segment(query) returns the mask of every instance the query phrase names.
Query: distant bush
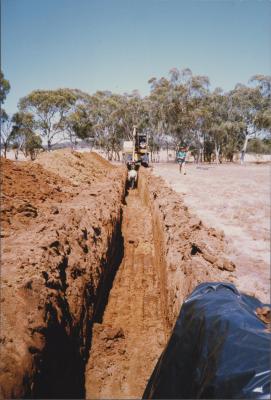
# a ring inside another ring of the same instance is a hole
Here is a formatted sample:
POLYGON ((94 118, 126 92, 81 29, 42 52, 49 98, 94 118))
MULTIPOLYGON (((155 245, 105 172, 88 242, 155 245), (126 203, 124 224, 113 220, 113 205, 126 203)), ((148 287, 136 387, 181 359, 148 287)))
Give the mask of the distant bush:
POLYGON ((247 147, 247 153, 266 154, 271 154, 271 139, 262 139, 257 138, 250 140, 247 147))

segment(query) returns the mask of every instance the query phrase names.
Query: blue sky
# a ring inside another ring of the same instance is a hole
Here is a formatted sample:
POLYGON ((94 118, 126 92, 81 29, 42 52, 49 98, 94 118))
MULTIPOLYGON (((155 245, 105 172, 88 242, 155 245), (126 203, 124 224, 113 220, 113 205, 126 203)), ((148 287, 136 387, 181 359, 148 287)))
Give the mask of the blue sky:
POLYGON ((248 79, 256 73, 270 74, 271 66, 271 33, 270 29, 271 13, 271 0, 236 0, 232 1, 176 0, 1 0, 1 29, 1 66, 6 78, 10 80, 11 90, 3 107, 10 113, 15 112, 19 98, 36 89, 66 87, 77 88, 92 93, 98 90, 109 90, 120 93, 129 92, 138 88, 143 96, 149 92, 148 78, 166 76, 172 67, 182 68, 189 67, 195 74, 208 75, 213 87, 219 86, 226 90, 232 89, 237 82, 247 83, 248 79))

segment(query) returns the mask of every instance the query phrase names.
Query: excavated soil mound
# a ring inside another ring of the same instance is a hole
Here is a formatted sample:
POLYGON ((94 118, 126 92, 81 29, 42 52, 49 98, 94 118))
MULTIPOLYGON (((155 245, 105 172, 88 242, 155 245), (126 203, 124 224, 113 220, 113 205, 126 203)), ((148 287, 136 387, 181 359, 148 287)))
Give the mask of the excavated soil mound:
POLYGON ((1 194, 1 219, 2 237, 9 235, 10 231, 24 229, 32 222, 36 223, 37 216, 45 217, 51 213, 56 215, 58 212, 57 206, 52 206, 63 202, 74 197, 80 193, 77 188, 80 184, 80 189, 85 187, 88 188, 95 182, 103 180, 107 178, 115 167, 103 158, 95 153, 81 153, 71 152, 67 150, 53 151, 55 152, 41 154, 36 162, 24 162, 16 163, 7 159, 1 158, 2 173, 1 174, 1 185, 2 189, 1 194))
POLYGON ((1 158, 1 165, 2 169, 1 178, 1 212, 2 220, 1 218, 2 237, 9 234, 11 230, 26 229, 27 225, 37 218, 39 214, 47 210, 48 211, 51 204, 60 203, 74 196, 69 187, 71 186, 69 181, 47 171, 39 165, 36 165, 30 162, 21 163, 17 163, 1 158))
POLYGON ((1 323, 0 398, 24 397, 49 398, 84 398, 84 367, 90 346, 91 328, 99 303, 122 254, 120 226, 121 216, 121 205, 124 193, 126 171, 121 168, 114 168, 96 155, 71 153, 59 151, 44 155, 35 163, 2 161, 2 219, 3 223, 1 257, 1 323))
POLYGON ((43 166, 47 170, 57 174, 61 177, 69 179, 75 187, 77 186, 88 185, 96 181, 107 177, 109 172, 117 168, 96 153, 86 153, 72 152, 69 150, 60 150, 49 153, 43 153, 36 162, 43 166))

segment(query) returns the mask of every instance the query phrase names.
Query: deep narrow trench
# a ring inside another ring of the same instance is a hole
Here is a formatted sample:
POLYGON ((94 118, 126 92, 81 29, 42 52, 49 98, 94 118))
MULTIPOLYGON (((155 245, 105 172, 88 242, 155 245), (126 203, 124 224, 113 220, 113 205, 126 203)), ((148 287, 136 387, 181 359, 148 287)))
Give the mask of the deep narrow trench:
POLYGON ((49 304, 46 311, 48 318, 48 327, 39 333, 44 334, 44 339, 46 344, 42 354, 34 354, 38 368, 34 378, 34 383, 31 385, 25 382, 26 387, 30 387, 26 393, 25 398, 49 399, 82 399, 86 397, 85 388, 85 369, 88 358, 92 340, 92 328, 94 323, 102 321, 103 314, 114 279, 116 273, 122 260, 124 252, 124 244, 121 229, 122 212, 121 217, 114 228, 112 236, 108 245, 108 250, 105 258, 101 261, 103 273, 96 292, 91 281, 86 285, 83 300, 84 304, 80 321, 76 326, 73 326, 69 309, 68 303, 62 295, 58 295, 57 302, 63 313, 63 319, 60 324, 57 317, 57 313, 53 305, 49 304))
POLYGON ((147 187, 126 191, 122 206, 121 218, 116 225, 109 242, 107 256, 101 261, 103 273, 98 287, 95 291, 91 282, 86 285, 83 302, 82 314, 79 323, 74 326, 66 299, 59 295, 57 301, 63 313, 63 320, 59 322, 53 304, 48 309, 48 326, 43 333, 46 344, 42 354, 35 355, 38 368, 34 381, 25 398, 89 398, 139 398, 143 393, 148 379, 158 358, 164 347, 167 335, 164 317, 164 310, 160 267, 157 258, 151 211, 144 197, 147 187))
POLYGON ((53 310, 51 310, 52 318, 44 334, 46 341, 46 345, 42 354, 40 358, 37 362, 40 368, 35 378, 33 387, 29 387, 29 391, 24 398, 54 398, 61 399, 84 398, 85 394, 84 385, 84 371, 85 367, 84 358, 80 351, 82 343, 81 342, 79 329, 74 329, 71 335, 68 334, 66 328, 63 324, 59 324, 53 310))
POLYGON ((129 191, 123 209, 122 232, 124 243, 124 255, 116 274, 102 318, 96 319, 93 329, 90 357, 87 364, 85 377, 86 385, 86 398, 138 398, 142 395, 149 377, 166 341, 166 333, 161 298, 161 284, 159 267, 155 261, 155 252, 152 217, 149 207, 143 202, 138 189, 129 191))

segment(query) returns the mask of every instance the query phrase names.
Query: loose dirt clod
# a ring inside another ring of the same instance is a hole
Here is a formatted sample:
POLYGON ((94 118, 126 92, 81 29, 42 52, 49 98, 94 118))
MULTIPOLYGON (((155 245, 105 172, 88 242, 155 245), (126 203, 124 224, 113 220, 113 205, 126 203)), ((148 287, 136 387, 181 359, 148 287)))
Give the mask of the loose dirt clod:
POLYGON ((259 318, 265 323, 267 324, 271 324, 271 311, 270 307, 266 306, 265 306, 261 308, 258 307, 256 310, 256 313, 259 318))

